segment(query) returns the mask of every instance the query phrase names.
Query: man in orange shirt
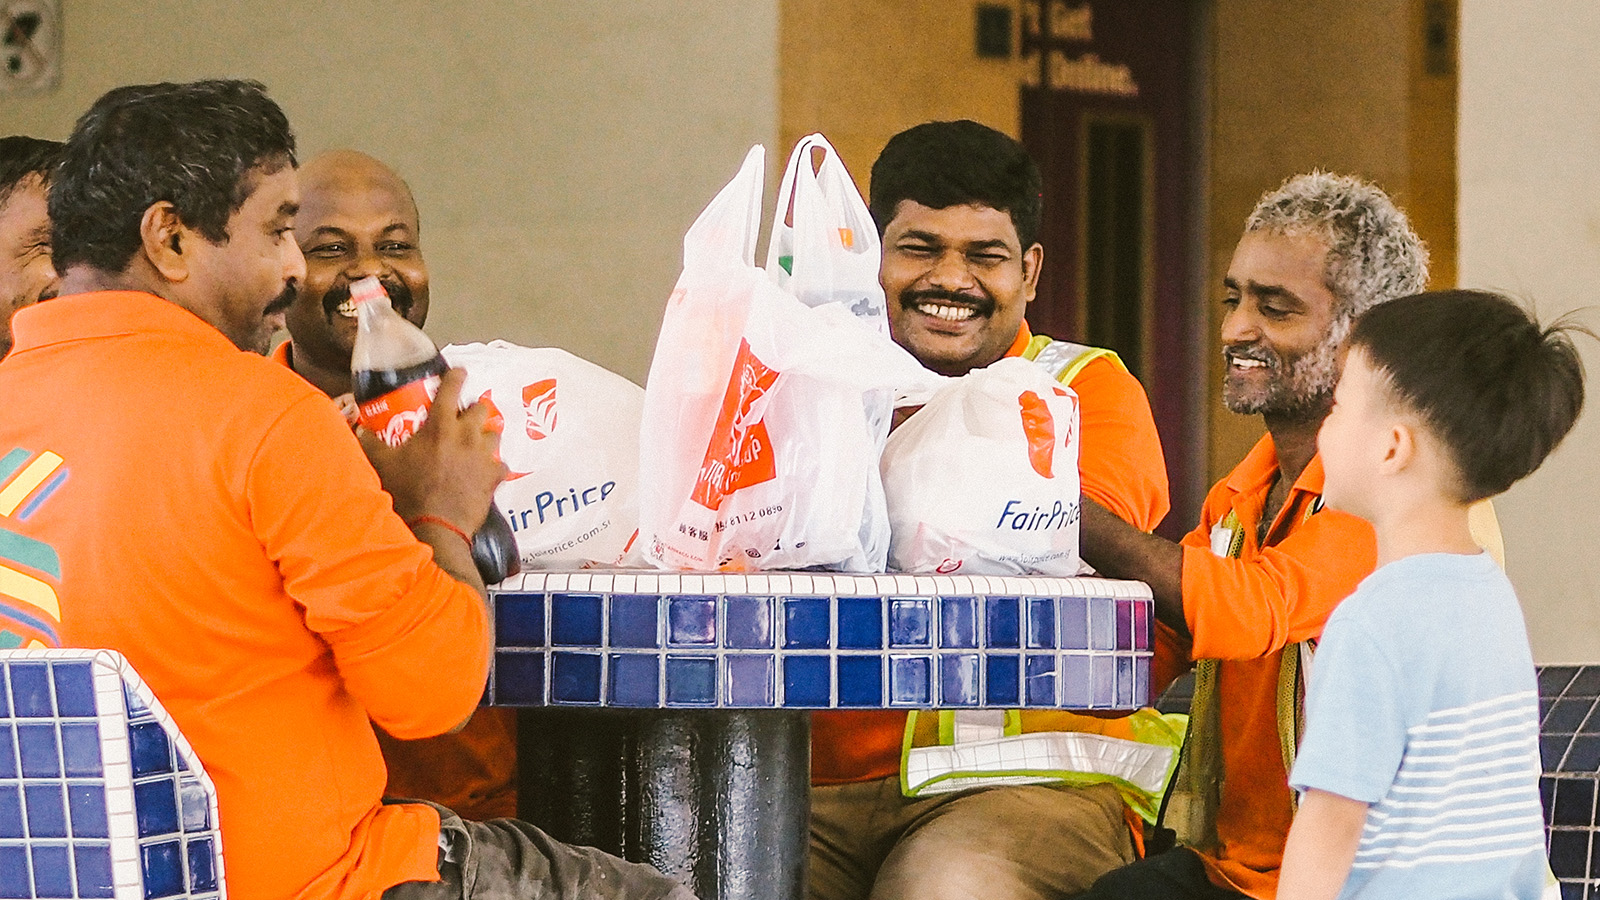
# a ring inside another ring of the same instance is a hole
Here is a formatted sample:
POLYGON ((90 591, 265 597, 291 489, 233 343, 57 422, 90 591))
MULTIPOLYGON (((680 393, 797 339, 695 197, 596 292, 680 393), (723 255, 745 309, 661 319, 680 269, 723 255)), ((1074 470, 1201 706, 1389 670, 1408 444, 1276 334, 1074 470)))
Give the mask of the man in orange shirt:
POLYGON ((1343 342, 1357 314, 1372 306, 1425 288, 1428 253, 1403 214, 1380 189, 1354 178, 1316 173, 1292 178, 1262 198, 1249 218, 1224 281, 1224 403, 1234 412, 1261 415, 1268 432, 1230 475, 1210 491, 1198 526, 1177 545, 1129 527, 1109 511, 1086 500, 1081 532, 1083 557, 1104 574, 1147 582, 1156 598, 1159 666, 1170 674, 1194 659, 1196 680, 1190 730, 1165 818, 1187 846, 1131 864, 1100 879, 1087 896, 1101 900, 1157 898, 1273 898, 1295 801, 1286 781, 1301 723, 1304 666, 1330 612, 1374 568, 1376 540, 1366 521, 1321 507, 1323 472, 1315 441, 1339 375, 1343 342))
MULTIPOLYGON (((301 205, 296 222, 296 239, 305 258, 306 275, 296 300, 284 314, 291 340, 278 344, 271 357, 289 366, 353 416, 351 362, 356 320, 349 285, 368 275, 379 278, 398 313, 421 328, 429 310, 429 276, 421 250, 419 214, 410 188, 392 169, 366 154, 343 149, 316 156, 299 171, 301 205)), ((516 816, 516 710, 486 707, 478 709, 458 732, 415 741, 400 741, 380 731, 378 738, 389 773, 387 796, 430 800, 448 807, 469 820, 516 816)))
MULTIPOLYGON (((921 124, 891 139, 872 168, 870 206, 883 238, 882 280, 894 339, 932 370, 954 377, 1012 355, 1034 359, 1079 394, 1081 414, 1080 474, 1084 491, 1142 530, 1154 528, 1168 511, 1168 484, 1162 451, 1144 389, 1112 353, 1031 335, 1023 316, 1034 295, 1045 252, 1039 243, 1041 176, 1018 141, 972 121, 921 124)), ((814 713, 809 895, 816 900, 860 900, 864 898, 1047 898, 1085 890, 1097 875, 1134 858, 1134 840, 1124 799, 1108 779, 1085 787, 1015 785, 919 797, 903 796, 899 775, 908 716, 898 711, 814 713)), ((1022 731, 1105 731, 1105 721, 1063 714, 1027 712, 1021 718, 1022 731)))
POLYGON ((281 110, 253 82, 213 81, 124 87, 104 95, 77 123, 51 186, 50 213, 63 296, 17 314, 15 350, 0 365, 0 389, 9 400, 0 428, 0 465, 31 475, 0 492, 8 587, 30 587, 0 607, 0 627, 23 617, 67 646, 108 647, 126 655, 186 734, 216 785, 230 895, 245 900, 506 896, 688 898, 688 892, 653 871, 589 849, 568 847, 515 820, 474 823, 428 803, 381 803, 385 774, 370 722, 408 739, 442 733, 464 720, 481 697, 490 649, 490 624, 464 527, 482 520, 503 469, 482 407, 457 408, 463 373, 447 372, 427 425, 399 449, 367 441, 368 457, 332 405, 310 385, 262 356, 305 274, 292 234, 298 199, 292 134, 281 110))

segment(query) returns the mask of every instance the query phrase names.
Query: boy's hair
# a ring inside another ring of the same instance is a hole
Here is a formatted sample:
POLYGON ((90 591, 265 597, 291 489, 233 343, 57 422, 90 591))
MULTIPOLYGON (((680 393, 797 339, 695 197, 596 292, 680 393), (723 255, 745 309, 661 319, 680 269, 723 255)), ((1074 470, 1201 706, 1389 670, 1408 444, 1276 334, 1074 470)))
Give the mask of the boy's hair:
POLYGON ((1019 142, 1000 132, 970 120, 919 124, 892 137, 872 166, 868 204, 881 236, 903 200, 910 200, 935 210, 975 203, 1008 213, 1024 251, 1038 241, 1042 204, 1042 178, 1037 166, 1019 142))
POLYGON ((1510 485, 1534 471, 1568 432, 1582 409, 1585 373, 1569 334, 1587 331, 1580 326, 1560 322, 1544 328, 1511 299, 1489 291, 1453 290, 1416 294, 1374 306, 1357 321, 1350 338, 1351 349, 1359 348, 1399 403, 1418 416, 1444 446, 1457 475, 1457 500, 1473 502, 1505 491, 1510 485))
POLYGON ((148 207, 163 201, 173 203, 179 220, 217 245, 228 241, 227 222, 255 189, 258 170, 269 175, 294 164, 295 141, 284 113, 257 82, 217 80, 180 84, 167 83, 119 87, 105 94, 78 120, 53 179, 49 197, 55 267, 59 270, 82 263, 106 272, 122 272, 141 245, 141 219, 148 207))
POLYGON ((0 138, 0 206, 4 205, 18 186, 29 177, 38 177, 48 184, 54 169, 60 158, 63 147, 61 142, 41 139, 25 136, 15 135, 0 138))

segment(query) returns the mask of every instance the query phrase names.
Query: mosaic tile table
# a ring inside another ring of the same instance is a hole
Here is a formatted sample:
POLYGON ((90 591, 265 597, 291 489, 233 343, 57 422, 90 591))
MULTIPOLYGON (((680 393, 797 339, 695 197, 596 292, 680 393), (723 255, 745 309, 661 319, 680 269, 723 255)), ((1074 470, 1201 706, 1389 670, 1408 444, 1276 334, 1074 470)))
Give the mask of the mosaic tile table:
POLYGON ((1600 783, 1600 712, 1600 666, 1546 666, 1539 673, 1543 775, 1540 782, 1548 830, 1548 849, 1553 873, 1558 877, 1564 900, 1600 899, 1600 818, 1596 812, 1597 787, 1600 783))
POLYGON ((810 711, 821 709, 1017 708, 1134 709, 1148 702, 1153 608, 1148 587, 1136 582, 1028 577, 858 576, 794 573, 736 575, 645 572, 532 574, 509 580, 492 590, 497 640, 487 699, 494 705, 525 707, 520 728, 521 815, 564 840, 590 845, 655 866, 691 887, 704 900, 802 897, 807 837, 810 711))
POLYGON ((189 746, 140 678, 120 655, 106 650, 0 650, 0 898, 84 898, 225 900, 215 791, 189 746))

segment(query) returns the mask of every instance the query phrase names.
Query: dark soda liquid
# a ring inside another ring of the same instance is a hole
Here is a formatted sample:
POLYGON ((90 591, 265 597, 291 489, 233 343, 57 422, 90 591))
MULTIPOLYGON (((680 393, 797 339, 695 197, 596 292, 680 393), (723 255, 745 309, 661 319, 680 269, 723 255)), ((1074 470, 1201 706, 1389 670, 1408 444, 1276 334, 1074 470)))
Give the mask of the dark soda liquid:
POLYGON ((415 381, 431 376, 442 376, 449 366, 441 355, 436 355, 432 360, 398 369, 370 370, 352 372, 353 395, 357 403, 365 403, 415 381))
MULTIPOLYGON (((471 552, 476 569, 486 584, 497 583, 520 572, 520 560, 513 532, 508 522, 498 508, 491 505, 487 518, 473 536, 471 552)), ((405 385, 430 376, 442 376, 449 366, 440 354, 432 359, 416 365, 391 370, 365 370, 352 373, 354 399, 359 403, 364 403, 393 391, 405 385)))

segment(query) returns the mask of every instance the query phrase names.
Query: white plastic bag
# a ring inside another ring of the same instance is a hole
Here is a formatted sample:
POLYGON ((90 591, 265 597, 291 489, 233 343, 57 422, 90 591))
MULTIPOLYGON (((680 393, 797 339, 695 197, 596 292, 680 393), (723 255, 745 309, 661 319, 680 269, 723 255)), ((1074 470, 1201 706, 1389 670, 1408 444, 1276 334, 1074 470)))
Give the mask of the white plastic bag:
POLYGON ((1081 572, 1079 551, 1080 485, 1077 466, 1080 440, 1078 398, 1033 362, 1009 357, 953 381, 891 434, 881 462, 893 536, 889 564, 895 572, 1003 575, 1031 574, 1073 576, 1081 572))
POLYGON ((643 404, 642 388, 599 366, 556 348, 528 348, 502 341, 446 346, 441 352, 450 364, 468 371, 462 399, 488 399, 492 415, 503 419, 500 454, 512 474, 495 491, 495 502, 511 523, 523 570, 643 564, 637 543, 639 425, 643 404))
POLYGON ((738 570, 823 567, 847 571, 881 571, 888 555, 888 525, 877 464, 886 422, 872 413, 874 390, 917 404, 941 382, 876 326, 836 301, 806 307, 753 263, 761 206, 764 152, 760 146, 751 149, 738 175, 713 200, 685 235, 684 270, 668 302, 647 385, 641 435, 641 541, 650 560, 662 568, 738 570))

